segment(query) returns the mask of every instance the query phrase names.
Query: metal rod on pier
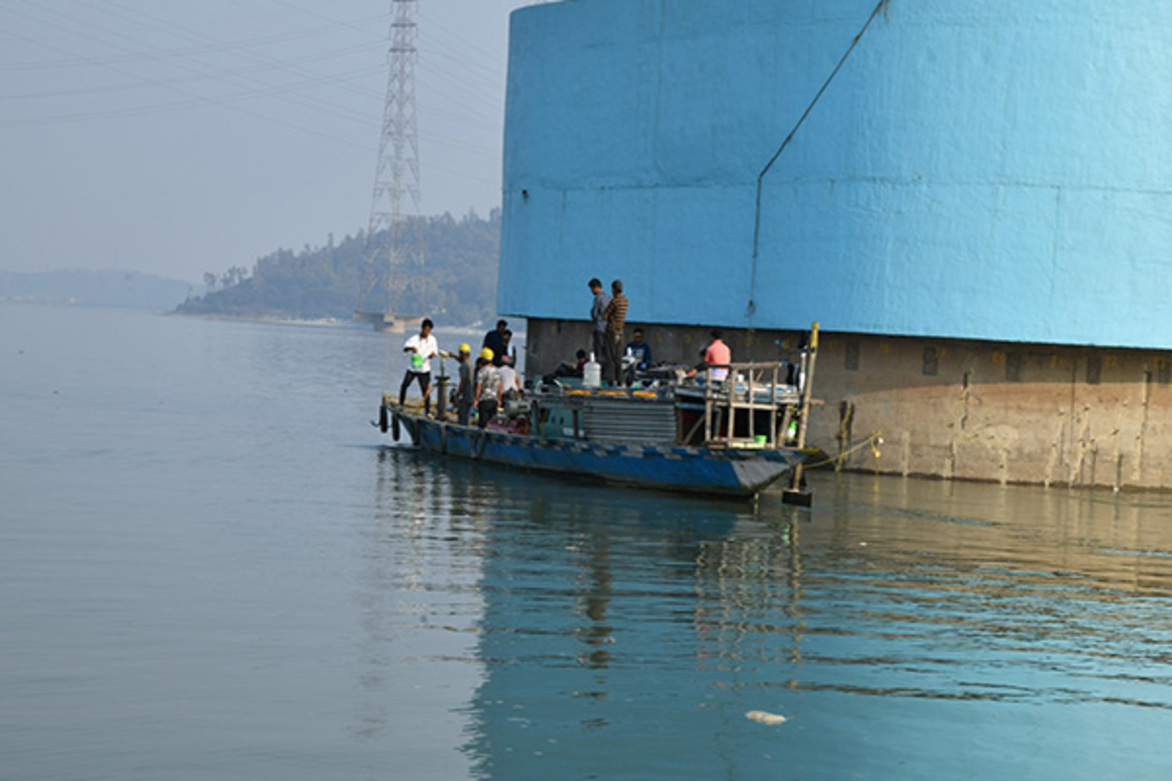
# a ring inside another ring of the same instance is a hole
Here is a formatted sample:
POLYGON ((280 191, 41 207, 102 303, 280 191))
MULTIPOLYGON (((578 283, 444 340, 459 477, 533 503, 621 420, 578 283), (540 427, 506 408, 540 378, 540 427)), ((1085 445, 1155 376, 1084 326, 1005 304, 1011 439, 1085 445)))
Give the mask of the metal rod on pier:
MULTIPOLYGON (((810 341, 806 364, 806 368, 802 391, 801 409, 798 427, 796 447, 801 450, 805 444, 818 343, 819 323, 814 321, 811 330, 810 341)), ((812 502, 812 495, 807 491, 801 491, 801 482, 803 474, 803 465, 799 463, 794 469, 791 488, 783 493, 783 503, 810 506, 812 502)))

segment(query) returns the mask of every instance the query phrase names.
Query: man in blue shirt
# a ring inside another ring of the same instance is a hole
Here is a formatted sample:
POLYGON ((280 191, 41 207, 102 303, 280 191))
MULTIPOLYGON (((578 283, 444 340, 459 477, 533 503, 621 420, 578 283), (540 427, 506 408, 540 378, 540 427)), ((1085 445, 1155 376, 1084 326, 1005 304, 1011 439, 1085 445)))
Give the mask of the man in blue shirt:
POLYGON ((591 309, 593 359, 600 362, 604 359, 605 336, 607 321, 605 313, 611 301, 610 296, 604 292, 601 281, 596 277, 589 281, 588 285, 594 296, 591 309))
POLYGON ((632 384, 636 374, 651 368, 653 361, 650 347, 644 340, 644 331, 640 328, 635 328, 633 335, 633 341, 626 344, 623 360, 626 370, 625 374, 628 385, 632 384))

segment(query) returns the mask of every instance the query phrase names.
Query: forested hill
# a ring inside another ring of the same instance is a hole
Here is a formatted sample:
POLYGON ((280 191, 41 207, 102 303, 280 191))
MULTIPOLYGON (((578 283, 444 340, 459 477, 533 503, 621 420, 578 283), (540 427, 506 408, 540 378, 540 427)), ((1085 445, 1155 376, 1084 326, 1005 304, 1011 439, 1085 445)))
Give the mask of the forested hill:
MULTIPOLYGON (((335 244, 332 237, 325 247, 306 247, 299 252, 283 249, 257 260, 252 270, 234 266, 218 276, 209 272, 203 276, 209 291, 200 297, 188 298, 176 311, 186 314, 255 317, 267 316, 310 319, 328 318, 349 319, 356 308, 382 312, 386 304, 387 268, 372 269, 367 262, 366 237, 361 233, 335 244)), ((404 241, 413 247, 422 244, 422 262, 395 267, 393 310, 400 313, 427 314, 448 325, 463 325, 491 319, 495 312, 501 210, 495 208, 486 220, 472 213, 458 220, 449 215, 409 219, 404 230, 404 241)), ((382 233, 375 240, 386 241, 382 233)))

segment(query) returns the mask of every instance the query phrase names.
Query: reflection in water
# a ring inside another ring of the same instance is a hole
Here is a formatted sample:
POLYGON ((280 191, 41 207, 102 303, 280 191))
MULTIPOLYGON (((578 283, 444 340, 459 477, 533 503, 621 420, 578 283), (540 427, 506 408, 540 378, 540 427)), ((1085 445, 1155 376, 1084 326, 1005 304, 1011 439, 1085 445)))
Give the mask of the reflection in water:
POLYGON ((437 688, 448 685, 452 658, 464 657, 469 679, 479 678, 479 666, 468 655, 473 644, 466 639, 483 607, 477 587, 483 555, 483 517, 494 501, 492 486, 479 486, 470 480, 454 481, 446 471, 402 448, 383 448, 378 451, 374 510, 362 555, 365 565, 357 597, 363 634, 359 644, 362 706, 351 729, 351 735, 362 742, 385 738, 408 727, 425 731, 435 726, 414 722, 408 703, 412 691, 424 683, 437 688))
POLYGON ((364 588, 366 685, 383 708, 364 715, 359 731, 376 733, 395 724, 390 646, 437 618, 434 603, 420 597, 409 610, 382 600, 446 590, 469 641, 465 666, 476 671, 475 693, 461 706, 471 775, 483 779, 610 778, 1080 778, 1154 775, 1172 761, 1164 736, 1172 725, 1172 618, 1172 498, 815 474, 816 505, 811 511, 784 507, 775 495, 753 508, 650 493, 584 486, 387 449, 378 492, 381 501, 364 588), (785 724, 763 725, 744 718, 753 709, 785 715, 785 724))
POLYGON ((597 668, 606 668, 610 658, 607 645, 613 641, 612 628, 606 623, 606 610, 612 595, 611 585, 612 577, 608 562, 609 539, 604 535, 596 535, 584 541, 584 562, 587 566, 585 592, 579 595, 579 611, 589 619, 590 625, 579 630, 579 634, 590 649, 588 653, 579 655, 583 662, 589 666, 597 668))

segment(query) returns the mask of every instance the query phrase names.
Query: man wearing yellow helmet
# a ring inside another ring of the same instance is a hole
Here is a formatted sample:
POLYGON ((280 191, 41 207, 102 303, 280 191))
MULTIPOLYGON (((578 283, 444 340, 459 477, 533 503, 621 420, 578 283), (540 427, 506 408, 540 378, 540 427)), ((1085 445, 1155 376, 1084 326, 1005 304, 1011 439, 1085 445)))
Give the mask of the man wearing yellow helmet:
POLYGON ((463 343, 458 347, 459 377, 456 392, 456 403, 458 424, 465 426, 469 425, 471 410, 473 406, 475 388, 471 358, 471 348, 469 344, 463 343))
POLYGON ((475 403, 477 408, 479 428, 485 428, 488 423, 494 419, 500 404, 501 390, 501 381, 498 369, 492 363, 495 353, 489 348, 485 347, 481 351, 477 363, 475 403))

